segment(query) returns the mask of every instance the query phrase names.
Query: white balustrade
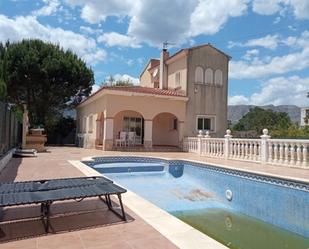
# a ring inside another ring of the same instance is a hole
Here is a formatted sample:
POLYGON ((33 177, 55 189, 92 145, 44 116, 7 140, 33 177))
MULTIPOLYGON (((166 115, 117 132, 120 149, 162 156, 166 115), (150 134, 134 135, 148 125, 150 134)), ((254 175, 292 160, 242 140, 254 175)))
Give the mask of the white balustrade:
POLYGON ((225 142, 224 139, 220 138, 201 138, 201 147, 202 149, 201 154, 204 155, 214 157, 223 157, 224 155, 224 146, 225 142))
POLYGON ((250 161, 279 165, 287 165, 295 167, 309 168, 308 161, 309 140, 285 139, 271 139, 268 135, 268 130, 264 128, 261 139, 244 139, 232 138, 231 132, 228 130, 224 138, 211 138, 208 131, 204 137, 202 131, 200 131, 198 137, 189 137, 184 140, 184 148, 186 151, 199 154, 203 156, 216 157, 229 159, 250 161))
POLYGON ((233 138, 229 140, 231 144, 230 148, 232 148, 230 152, 230 158, 243 160, 256 161, 260 161, 260 143, 261 141, 257 139, 235 139, 233 138))
POLYGON ((275 139, 268 139, 267 141, 269 150, 268 151, 268 163, 279 165, 287 165, 301 167, 308 167, 307 161, 308 161, 307 155, 308 157, 309 140, 305 140, 275 139))
POLYGON ((190 137, 186 139, 185 144, 184 146, 187 151, 189 152, 198 153, 198 138, 194 137, 190 137))

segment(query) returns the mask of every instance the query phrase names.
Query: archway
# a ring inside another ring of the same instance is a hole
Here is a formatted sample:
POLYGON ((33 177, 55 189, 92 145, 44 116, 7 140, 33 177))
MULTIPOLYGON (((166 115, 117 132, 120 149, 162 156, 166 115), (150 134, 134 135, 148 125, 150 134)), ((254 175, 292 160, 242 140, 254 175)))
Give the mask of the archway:
POLYGON ((128 110, 124 111, 121 111, 117 113, 114 117, 114 126, 113 130, 114 134, 113 135, 114 139, 119 138, 119 134, 123 131, 128 132, 135 132, 135 144, 137 145, 141 145, 143 144, 144 136, 144 120, 143 116, 139 112, 128 110))
POLYGON ((178 130, 179 122, 177 118, 174 114, 163 112, 165 113, 160 113, 156 115, 153 119, 153 128, 152 133, 153 145, 156 146, 179 146, 179 132, 178 130))

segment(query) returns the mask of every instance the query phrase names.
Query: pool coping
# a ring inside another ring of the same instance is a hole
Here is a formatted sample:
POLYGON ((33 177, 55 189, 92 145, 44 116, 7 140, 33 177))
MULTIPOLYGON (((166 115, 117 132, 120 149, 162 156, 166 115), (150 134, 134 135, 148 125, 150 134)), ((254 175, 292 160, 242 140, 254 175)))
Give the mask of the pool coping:
MULTIPOLYGON (((219 242, 185 223, 143 198, 131 191, 129 191, 123 196, 124 204, 169 240, 180 248, 211 248, 215 249, 228 248, 219 242)), ((174 160, 181 161, 191 162, 200 164, 205 167, 210 166, 218 167, 224 169, 234 170, 240 172, 281 179, 284 180, 300 182, 308 184, 309 180, 302 178, 284 176, 270 173, 247 169, 244 169, 217 163, 181 158, 173 158, 148 155, 101 155, 95 156, 85 157, 80 161, 68 161, 87 176, 101 176, 101 174, 89 166, 88 166, 81 161, 94 161, 93 158, 98 157, 102 158, 107 157, 127 157, 150 158, 172 161, 174 160)))
POLYGON ((284 180, 293 181, 309 184, 309 179, 303 178, 299 178, 291 176, 285 176, 271 173, 267 172, 258 171, 256 170, 239 168, 223 164, 218 163, 201 161, 197 160, 182 158, 173 158, 156 156, 148 155, 133 155, 135 156, 127 155, 114 155, 110 154, 112 155, 106 155, 83 157, 81 161, 94 161, 93 158, 100 157, 130 157, 149 158, 160 159, 170 161, 176 160, 179 161, 184 161, 196 163, 201 164, 201 166, 203 166, 207 167, 208 165, 225 169, 228 169, 241 172, 254 174, 255 175, 259 175, 267 177, 271 177, 280 179, 284 180))
MULTIPOLYGON (((208 236, 182 221, 160 208, 143 198, 133 192, 128 190, 123 196, 123 201, 126 207, 127 207, 149 224, 170 241, 180 248, 185 249, 198 249, 202 248, 221 249, 226 249, 229 248, 219 242, 208 236)), ((87 176, 101 176, 101 174, 92 168, 77 160, 71 160, 67 161, 87 176)), ((87 161, 92 160, 93 157, 82 158, 87 161)))

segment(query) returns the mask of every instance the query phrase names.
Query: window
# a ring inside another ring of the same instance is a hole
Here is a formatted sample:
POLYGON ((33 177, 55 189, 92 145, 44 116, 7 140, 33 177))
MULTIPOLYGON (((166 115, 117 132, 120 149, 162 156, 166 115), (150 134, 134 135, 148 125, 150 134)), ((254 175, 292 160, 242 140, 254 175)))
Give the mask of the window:
POLYGON ((172 129, 175 130, 177 130, 178 126, 177 128, 178 124, 177 118, 173 118, 173 125, 172 129))
POLYGON ((177 72, 175 75, 175 81, 176 87, 179 86, 180 86, 181 79, 181 75, 180 72, 177 72))
POLYGON ((138 117, 124 117, 123 122, 123 131, 130 132, 135 132, 136 134, 136 136, 142 136, 142 118, 138 117))
POLYGON ((88 132, 91 133, 93 132, 93 115, 90 115, 89 117, 88 124, 89 124, 88 128, 88 132))
POLYGON ((213 116, 198 116, 197 119, 197 128, 198 132, 200 130, 206 131, 206 130, 210 131, 215 132, 215 117, 213 116))
POLYGON ((213 84, 213 70, 211 68, 207 68, 205 71, 205 83, 208 84, 213 84))
POLYGON ((215 85, 221 86, 222 84, 222 71, 218 69, 215 71, 215 85))
POLYGON ((197 68, 196 66, 195 73, 195 83, 199 83, 202 84, 203 82, 203 68, 199 66, 197 68))

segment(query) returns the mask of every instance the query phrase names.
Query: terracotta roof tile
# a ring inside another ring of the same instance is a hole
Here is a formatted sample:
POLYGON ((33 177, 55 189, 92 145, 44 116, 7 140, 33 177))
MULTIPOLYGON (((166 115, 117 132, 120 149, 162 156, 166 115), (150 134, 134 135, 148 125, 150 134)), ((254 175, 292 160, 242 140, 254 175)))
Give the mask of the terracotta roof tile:
POLYGON ((152 94, 159 95, 175 96, 179 96, 184 97, 185 95, 183 91, 170 89, 163 89, 146 87, 136 86, 113 86, 111 87, 104 87, 104 89, 120 91, 124 91, 140 93, 152 94))
POLYGON ((184 91, 181 90, 165 89, 154 88, 137 86, 104 86, 94 93, 82 101, 80 104, 86 101, 96 95, 100 92, 105 90, 122 91, 138 93, 142 93, 155 95, 172 96, 180 97, 184 97, 186 96, 184 91))

